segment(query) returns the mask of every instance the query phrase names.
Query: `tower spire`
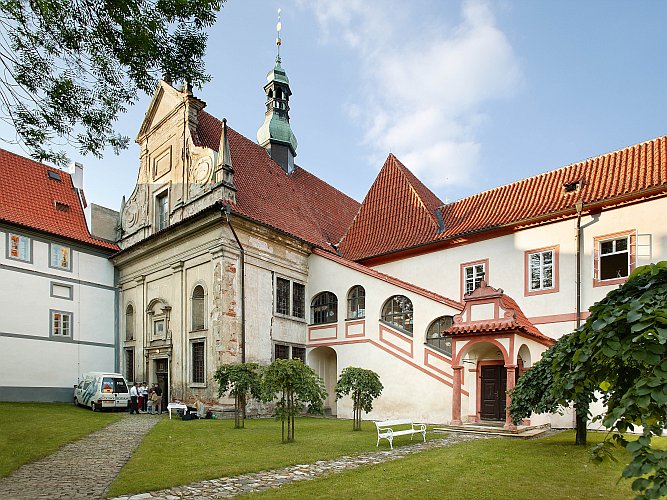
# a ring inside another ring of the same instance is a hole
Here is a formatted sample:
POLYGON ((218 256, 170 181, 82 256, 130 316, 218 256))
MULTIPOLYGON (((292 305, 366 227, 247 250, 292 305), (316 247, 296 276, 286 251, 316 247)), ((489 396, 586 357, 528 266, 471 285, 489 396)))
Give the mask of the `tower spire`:
POLYGON ((294 158, 296 154, 297 142, 290 125, 289 118, 289 98, 292 94, 286 73, 281 65, 280 48, 282 44, 281 35, 281 12, 279 8, 278 13, 276 47, 277 45, 277 54, 274 68, 267 75, 267 82, 264 87, 266 95, 266 110, 264 122, 257 132, 258 143, 264 148, 271 157, 286 173, 290 173, 294 168, 294 158))

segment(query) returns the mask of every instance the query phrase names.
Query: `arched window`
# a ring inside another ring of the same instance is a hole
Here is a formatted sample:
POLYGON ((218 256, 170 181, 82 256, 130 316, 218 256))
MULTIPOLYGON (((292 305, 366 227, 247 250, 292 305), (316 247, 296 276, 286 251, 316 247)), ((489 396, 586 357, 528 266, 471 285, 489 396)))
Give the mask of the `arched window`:
POLYGON ((129 341, 134 339, 135 326, 134 315, 134 309, 132 304, 128 304, 126 310, 125 333, 125 340, 129 341))
POLYGON ((451 336, 447 335, 446 332, 451 326, 453 322, 453 316, 442 316, 432 322, 427 331, 426 340, 427 344, 439 350, 451 358, 452 354, 452 340, 451 336))
POLYGON ((192 296, 192 329, 193 331, 205 329, 205 293, 202 285, 198 285, 193 289, 192 296))
POLYGON ((396 295, 387 300, 383 306, 382 311, 381 319, 386 322, 402 330, 406 333, 412 335, 413 331, 413 307, 412 303, 407 297, 400 295, 396 295))
POLYGON ((311 320, 312 324, 320 324, 336 322, 337 320, 337 299, 336 295, 330 292, 322 292, 314 297, 311 304, 311 320))
POLYGON ((348 294, 348 298, 347 319, 359 319, 365 317, 365 291, 363 287, 359 285, 352 287, 348 294))

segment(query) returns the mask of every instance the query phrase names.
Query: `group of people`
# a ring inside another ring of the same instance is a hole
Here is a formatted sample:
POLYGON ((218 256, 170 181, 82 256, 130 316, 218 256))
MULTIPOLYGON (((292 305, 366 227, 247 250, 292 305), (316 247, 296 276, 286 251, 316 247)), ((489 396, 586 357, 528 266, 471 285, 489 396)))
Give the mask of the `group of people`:
POLYGON ((157 383, 152 384, 149 388, 146 382, 139 384, 135 382, 130 386, 130 405, 129 414, 133 413, 137 414, 141 413, 162 414, 162 390, 157 383))

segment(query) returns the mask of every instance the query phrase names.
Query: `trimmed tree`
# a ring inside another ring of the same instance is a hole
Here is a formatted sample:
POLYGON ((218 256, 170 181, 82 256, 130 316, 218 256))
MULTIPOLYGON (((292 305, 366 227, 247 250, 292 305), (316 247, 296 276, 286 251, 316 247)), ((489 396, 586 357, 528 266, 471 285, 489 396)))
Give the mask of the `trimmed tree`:
POLYGON ((380 396, 384 387, 380 381, 378 374, 373 371, 356 367, 346 367, 342 372, 336 386, 336 400, 340 399, 344 396, 351 395, 353 402, 353 431, 361 430, 361 415, 362 411, 369 413, 373 408, 373 400, 380 396))
POLYGON ((235 397, 235 428, 244 428, 246 403, 249 396, 255 399, 259 399, 260 395, 260 376, 259 365, 255 363, 243 363, 239 364, 226 364, 219 367, 213 376, 219 385, 218 396, 221 397, 227 395, 235 397))
POLYGON ((301 414, 306 406, 308 413, 323 413, 323 403, 327 395, 322 379, 317 375, 313 369, 297 359, 292 360, 278 359, 263 369, 261 399, 266 403, 277 400, 275 412, 275 416, 281 420, 282 436, 282 442, 293 442, 295 438, 295 417, 301 414))
MULTIPOLYGON (((610 431, 604 442, 594 448, 594 460, 602 461, 616 443, 631 453, 631 462, 623 469, 623 477, 635 479, 631 486, 643 499, 667 497, 667 452, 651 447, 652 437, 661 435, 667 426, 667 261, 637 268, 625 283, 590 308, 590 316, 582 327, 568 336, 563 342, 569 348, 555 351, 561 356, 545 360, 546 367, 538 369, 548 371, 550 367, 554 389, 548 389, 546 379, 544 389, 560 397, 566 392, 593 398, 595 390, 606 407, 606 412, 598 418, 610 431), (638 426, 642 426, 642 435, 636 440, 625 440, 625 432, 634 430, 638 426), (571 364, 557 365, 566 354, 571 356, 571 364)), ((529 385, 518 384, 513 394, 513 419, 522 418, 539 388, 538 382, 534 381, 531 394, 527 394, 529 385)))

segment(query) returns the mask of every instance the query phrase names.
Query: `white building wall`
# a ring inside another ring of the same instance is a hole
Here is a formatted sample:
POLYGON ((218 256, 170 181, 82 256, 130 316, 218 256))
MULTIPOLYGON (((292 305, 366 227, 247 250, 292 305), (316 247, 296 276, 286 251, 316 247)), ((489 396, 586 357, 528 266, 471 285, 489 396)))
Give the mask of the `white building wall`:
POLYGON ((3 225, 0 230, 0 350, 3 354, 3 361, 0 365, 0 400, 55 401, 72 401, 72 389, 83 372, 94 370, 117 370, 114 270, 106 255, 99 250, 59 239, 45 234, 27 231, 3 225), (8 233, 19 234, 31 238, 32 252, 31 263, 8 258, 8 233), (56 269, 49 267, 49 246, 51 242, 71 247, 71 271, 56 269), (72 314, 71 336, 59 338, 51 334, 51 310, 67 312, 72 314), (71 299, 52 296, 53 284, 71 289, 71 299))

